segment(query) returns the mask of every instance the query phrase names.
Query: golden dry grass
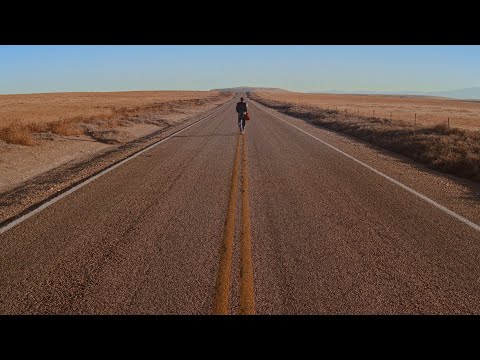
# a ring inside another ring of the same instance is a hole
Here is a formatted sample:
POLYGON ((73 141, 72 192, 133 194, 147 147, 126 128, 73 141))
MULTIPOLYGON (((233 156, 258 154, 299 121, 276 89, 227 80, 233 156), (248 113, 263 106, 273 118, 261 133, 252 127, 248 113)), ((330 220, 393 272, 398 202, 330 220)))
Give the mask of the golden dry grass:
POLYGON ((13 125, 5 128, 0 128, 0 139, 1 139, 8 143, 24 145, 34 145, 34 140, 31 131, 27 128, 23 126, 13 125))
POLYGON ((0 139, 8 143, 31 145, 35 142, 31 134, 48 131, 63 135, 80 135, 84 130, 80 125, 84 123, 101 121, 106 127, 116 127, 118 120, 145 112, 169 111, 178 106, 193 106, 217 99, 221 94, 217 92, 201 91, 135 91, 135 92, 75 93, 57 93, 14 95, 0 95, 0 139))
POLYGON ((415 112, 417 115, 417 124, 435 125, 448 123, 446 119, 450 118, 450 126, 473 130, 480 130, 480 102, 435 97, 400 95, 358 95, 336 94, 315 94, 288 92, 255 92, 259 96, 268 100, 275 100, 287 103, 340 111, 341 112, 346 110, 351 114, 358 114, 362 116, 373 116, 385 118, 396 120, 413 123, 415 118, 415 112))
POLYGON ((320 107, 275 100, 269 99, 265 99, 264 94, 254 93, 249 96, 267 106, 289 115, 300 118, 319 126, 347 134, 384 148, 398 153, 425 164, 431 168, 473 180, 480 181, 480 132, 452 127, 448 128, 445 124, 437 125, 432 124, 422 125, 379 117, 363 116, 358 115, 320 107))

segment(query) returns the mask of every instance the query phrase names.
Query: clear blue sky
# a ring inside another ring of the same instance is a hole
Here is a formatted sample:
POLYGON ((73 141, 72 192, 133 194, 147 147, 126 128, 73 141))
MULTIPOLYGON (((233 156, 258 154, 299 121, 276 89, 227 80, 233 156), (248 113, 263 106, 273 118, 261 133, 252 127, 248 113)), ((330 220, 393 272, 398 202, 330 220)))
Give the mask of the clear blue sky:
POLYGON ((480 86, 480 46, 280 46, 259 45, 255 46, 0 46, 0 94, 69 91, 104 91, 181 89, 204 90, 223 87, 250 86, 279 87, 294 91, 339 90, 412 91, 435 91, 480 86))

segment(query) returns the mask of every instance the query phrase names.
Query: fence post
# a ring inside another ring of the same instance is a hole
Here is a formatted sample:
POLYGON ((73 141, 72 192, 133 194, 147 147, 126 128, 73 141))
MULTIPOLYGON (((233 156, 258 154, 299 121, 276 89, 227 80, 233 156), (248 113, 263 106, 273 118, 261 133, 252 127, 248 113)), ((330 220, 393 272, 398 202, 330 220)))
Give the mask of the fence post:
POLYGON ((374 116, 375 112, 374 113, 374 108, 373 111, 372 116, 374 116))
POLYGON ((450 120, 448 116, 447 125, 449 129, 450 127, 450 120))
POLYGON ((416 119, 417 117, 415 112, 415 118, 414 123, 416 126, 416 119))

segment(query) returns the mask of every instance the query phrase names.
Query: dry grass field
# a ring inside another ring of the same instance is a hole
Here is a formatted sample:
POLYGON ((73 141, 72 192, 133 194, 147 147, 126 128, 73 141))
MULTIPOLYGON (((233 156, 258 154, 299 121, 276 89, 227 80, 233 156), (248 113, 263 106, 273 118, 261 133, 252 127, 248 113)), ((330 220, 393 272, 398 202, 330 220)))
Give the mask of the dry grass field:
MULTIPOLYGON (((368 97, 360 96, 359 99, 363 99, 365 108, 374 104, 383 105, 385 109, 393 109, 394 100, 396 104, 394 108, 413 109, 420 112, 424 116, 417 116, 417 122, 391 119, 376 112, 374 116, 351 111, 347 112, 339 105, 336 111, 334 104, 352 105, 355 96, 317 95, 290 93, 279 93, 255 92, 250 94, 251 98, 267 106, 289 115, 303 119, 313 124, 352 136, 406 156, 414 160, 425 164, 431 168, 473 180, 480 181, 480 131, 473 131, 479 129, 478 122, 473 115, 477 111, 480 115, 480 104, 461 101, 455 101, 443 100, 445 104, 435 98, 425 99, 405 98, 405 104, 401 103, 398 97, 390 99, 388 105, 379 101, 382 96, 374 96, 367 102, 368 97), (450 127, 443 123, 433 121, 433 115, 441 113, 442 108, 452 112, 464 109, 463 128, 458 127, 459 119, 450 127), (428 119, 427 114, 431 116, 430 120, 418 121, 418 119, 428 119)), ((357 105, 362 101, 358 100, 357 105)))
POLYGON ((138 91, 134 92, 67 93, 28 94, 24 95, 0 95, 0 140, 13 144, 31 145, 35 143, 34 133, 50 132, 61 135, 79 135, 86 131, 84 124, 95 122, 110 128, 122 125, 122 120, 130 117, 141 116, 146 116, 150 113, 160 114, 173 111, 181 112, 182 107, 190 107, 214 101, 223 96, 220 92, 198 91, 138 91))
POLYGON ((415 122, 415 112, 417 116, 417 123, 425 125, 435 125, 448 123, 446 119, 450 118, 450 126, 473 130, 480 130, 480 101, 469 101, 436 97, 401 95, 359 95, 337 94, 317 94, 286 92, 256 92, 257 95, 265 99, 281 101, 285 103, 315 107, 343 112, 347 109, 348 113, 364 116, 372 116, 390 119, 404 121, 410 123, 415 122))

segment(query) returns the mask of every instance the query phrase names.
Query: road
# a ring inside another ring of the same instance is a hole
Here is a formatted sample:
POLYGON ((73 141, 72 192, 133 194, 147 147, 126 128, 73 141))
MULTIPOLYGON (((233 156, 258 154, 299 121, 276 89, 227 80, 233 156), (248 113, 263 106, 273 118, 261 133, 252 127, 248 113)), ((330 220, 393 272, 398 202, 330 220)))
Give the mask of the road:
POLYGON ((304 132, 314 131, 305 124, 303 132, 251 101, 246 135, 239 136, 234 109, 236 98, 224 109, 93 181, 0 235, 0 314, 425 314, 480 313, 480 231, 467 223, 368 168, 304 132))

